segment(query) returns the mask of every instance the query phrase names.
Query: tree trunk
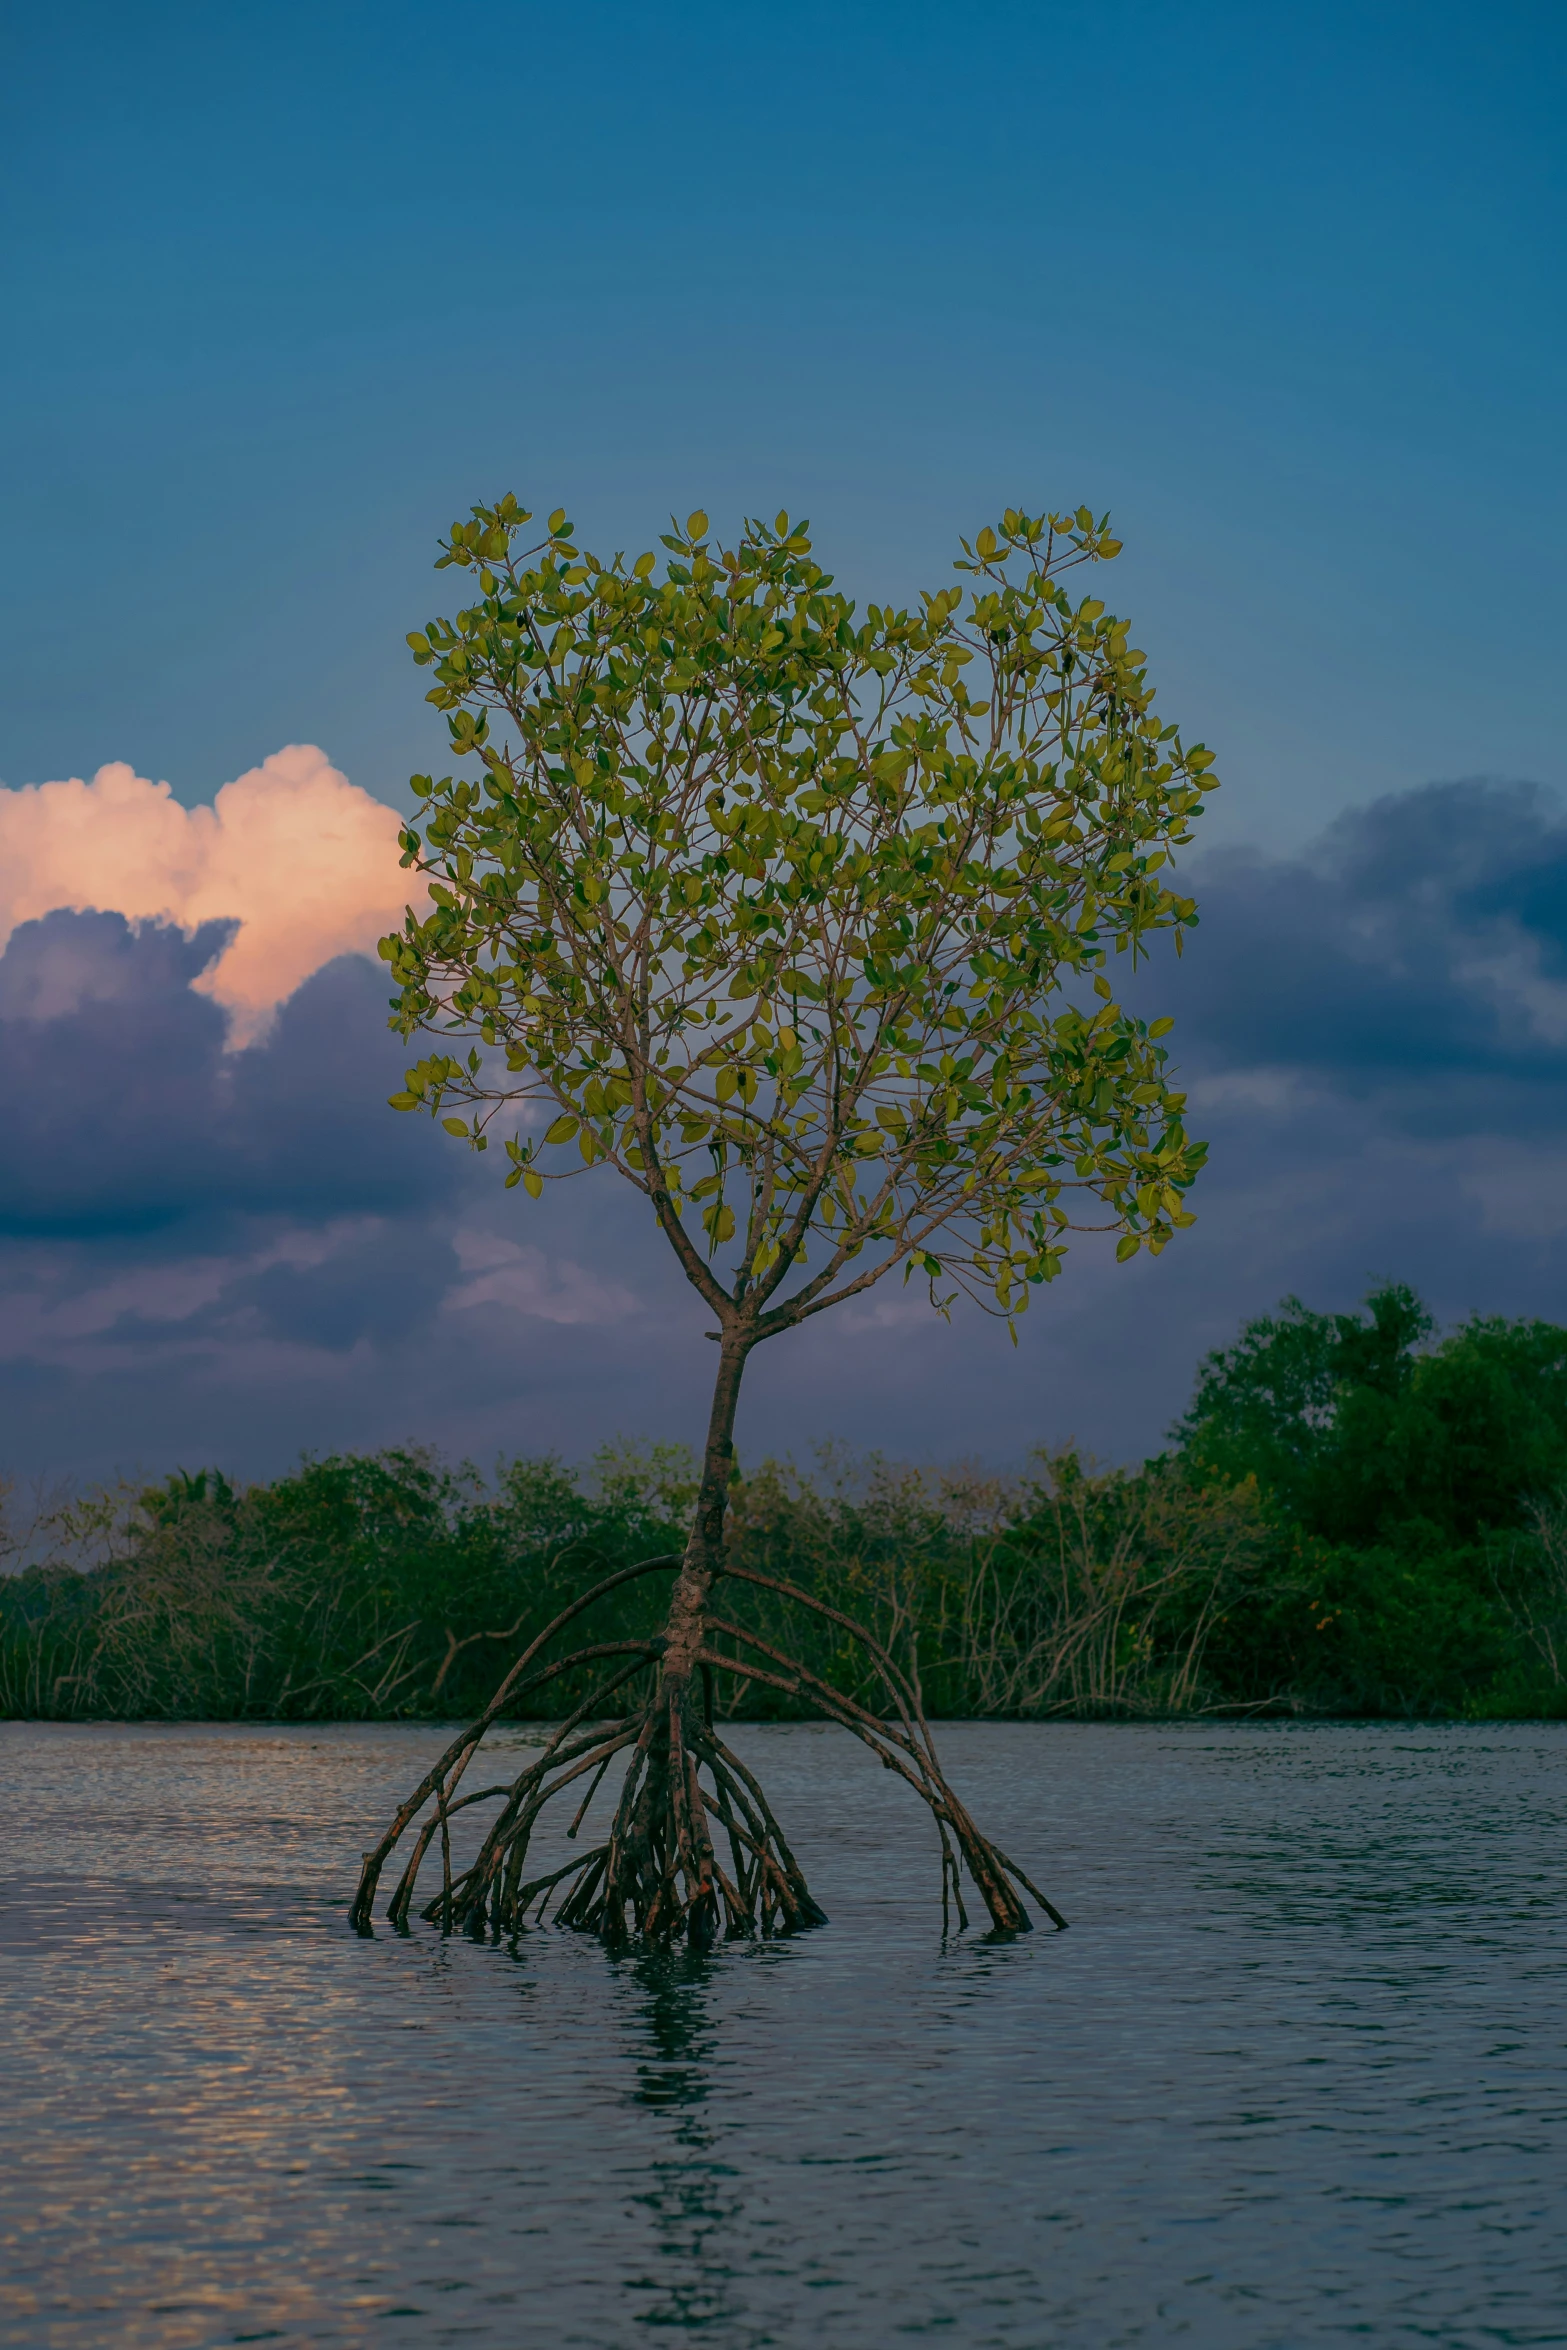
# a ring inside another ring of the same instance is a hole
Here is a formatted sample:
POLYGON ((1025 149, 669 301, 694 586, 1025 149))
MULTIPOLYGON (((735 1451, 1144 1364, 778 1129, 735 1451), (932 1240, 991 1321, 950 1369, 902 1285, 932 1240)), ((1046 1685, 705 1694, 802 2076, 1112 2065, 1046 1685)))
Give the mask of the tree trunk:
POLYGON ((720 1935, 787 1933, 825 1922, 755 1776, 717 1734, 710 1700, 713 1674, 726 1671, 804 1702, 860 1739, 926 1803, 934 1817, 941 1849, 943 1917, 967 1924, 958 1880, 964 1863, 1000 1931, 1026 1930, 1030 1921, 1010 1879, 1028 1889, 1058 1926, 1065 1922, 1018 1868, 980 1834, 941 1771, 916 1687, 869 1630, 809 1592, 726 1559, 724 1540, 740 1383, 755 1331, 724 1329, 694 1521, 684 1554, 624 1567, 578 1599, 540 1633, 510 1670, 484 1714, 449 1747, 365 1858, 351 1919, 368 1932, 380 1869, 410 1825, 429 1808, 386 1915, 402 1929, 431 1839, 440 1836, 443 1886, 421 1914, 473 1934, 514 1932, 557 1899, 556 1920, 621 1945, 631 1933, 666 1943, 680 1936, 703 1951, 720 1935), (847 1630, 871 1655, 885 1688, 889 1712, 873 1714, 755 1632, 712 1610, 713 1585, 727 1573, 735 1583, 764 1586, 847 1630), (503 1706, 590 1662, 611 1667, 514 1782, 456 1798, 458 1785, 503 1706), (678 1568, 661 1636, 599 1643, 527 1670, 564 1627, 607 1592, 640 1575, 678 1568), (569 1837, 574 1838, 604 1773, 621 1756, 625 1772, 606 1842, 528 1883, 522 1873, 535 1822, 554 1796, 588 1779, 569 1837), (501 1805, 470 1866, 453 1875, 448 1824, 454 1811, 499 1798, 501 1805), (727 1846, 727 1870, 714 1852, 715 1825, 727 1846))
POLYGON ((661 1674, 661 1693, 688 1718, 697 1659, 705 1643, 708 1595, 724 1564, 724 1531, 734 1459, 733 1432, 742 1375, 752 1340, 723 1333, 694 1520, 668 1610, 661 1674))

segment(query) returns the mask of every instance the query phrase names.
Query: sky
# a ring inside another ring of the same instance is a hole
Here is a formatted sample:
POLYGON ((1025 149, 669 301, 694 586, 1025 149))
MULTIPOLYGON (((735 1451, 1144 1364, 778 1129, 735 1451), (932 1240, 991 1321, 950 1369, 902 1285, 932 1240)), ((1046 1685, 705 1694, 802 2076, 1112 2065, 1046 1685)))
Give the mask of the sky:
POLYGON ((1110 508, 1126 548, 1111 576, 1169 713, 1216 749, 1223 781, 1193 873, 1204 917, 1184 964, 1152 974, 1212 1157, 1194 1230, 1158 1262, 1119 1269, 1080 1251, 1012 1351, 991 1324, 887 1304, 764 1350, 750 1376, 741 1449, 805 1451, 826 1436, 915 1457, 1009 1459, 1072 1434, 1110 1460, 1151 1450, 1185 1402, 1197 1356, 1287 1291, 1339 1308, 1384 1276, 1414 1280, 1438 1311, 1567 1314, 1567 864, 1560 723, 1565 20, 1547 5, 982 7, 514 5, 116 9, 65 2, 0 30, 0 435, 0 1070, 0 1469, 99 1476, 211 1461, 271 1474, 300 1452, 419 1438, 480 1457, 700 1430, 704 1317, 608 1175, 530 1212, 383 1104, 402 1066, 372 945, 405 896, 392 814, 443 744, 402 638, 443 605, 429 562, 450 518, 508 487, 604 548, 649 545, 669 512, 809 514, 823 560, 862 601, 941 582, 958 535, 1008 504, 1110 508))

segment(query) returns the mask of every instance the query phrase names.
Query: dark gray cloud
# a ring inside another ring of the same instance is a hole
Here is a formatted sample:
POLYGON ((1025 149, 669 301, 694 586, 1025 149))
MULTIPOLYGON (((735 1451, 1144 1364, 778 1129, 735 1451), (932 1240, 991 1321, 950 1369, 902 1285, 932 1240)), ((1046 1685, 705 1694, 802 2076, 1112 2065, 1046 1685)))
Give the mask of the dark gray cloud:
POLYGON ((385 1024, 385 979, 364 957, 345 956, 320 969, 283 1007, 265 1044, 227 1056, 224 1012, 190 986, 227 945, 233 925, 207 923, 191 937, 159 924, 134 927, 117 914, 57 912, 17 928, 0 962, 0 1086, 9 1109, 0 1160, 0 1236, 126 1234, 230 1214, 323 1216, 347 1212, 396 1212, 437 1196, 451 1181, 450 1165, 427 1137, 386 1113, 385 1096, 399 1080, 404 1058, 385 1024))
MULTIPOLYGON (((604 1173, 552 1191, 536 1208, 435 1132, 384 1108, 402 1065, 378 969, 352 957, 324 968, 285 1005, 265 1042, 226 1056, 221 1014, 190 985, 224 942, 220 925, 195 937, 97 915, 59 914, 17 930, 0 965, 0 1404, 10 1462, 21 1469, 147 1467, 214 1458, 243 1473, 275 1469, 300 1450, 428 1437, 459 1453, 554 1447, 578 1456, 614 1432, 696 1437, 712 1362, 705 1321, 632 1196, 604 1173)), ((977 1314, 943 1325, 910 1293, 894 1290, 782 1340, 755 1360, 741 1438, 750 1453, 836 1436, 917 1456, 1015 1458, 1031 1443, 1071 1435, 1120 1458, 1151 1448, 1185 1401, 1197 1356, 1288 1289, 1337 1307, 1386 1274, 1413 1280, 1444 1319, 1484 1309, 1567 1318, 1567 824, 1528 786, 1461 782, 1406 794, 1344 818, 1298 857, 1217 853, 1193 869, 1203 917, 1183 959, 1156 963, 1139 990, 1179 1022, 1173 1041, 1212 1160, 1194 1199, 1200 1221, 1159 1260, 1120 1268, 1086 1245, 1028 1318, 1018 1350, 977 1314)))
POLYGON ((1512 1116, 1559 1122, 1564 1114, 1560 1082, 1567 1072, 1567 832, 1543 796, 1529 786, 1462 783, 1429 787, 1339 819, 1307 856, 1286 862, 1237 851, 1212 859, 1198 877, 1204 921, 1180 988, 1195 1051, 1202 1066, 1275 1063, 1322 1074, 1337 1088, 1358 1095, 1385 1093, 1418 1119, 1429 1101, 1470 1103, 1465 1116, 1517 1085, 1512 1116))

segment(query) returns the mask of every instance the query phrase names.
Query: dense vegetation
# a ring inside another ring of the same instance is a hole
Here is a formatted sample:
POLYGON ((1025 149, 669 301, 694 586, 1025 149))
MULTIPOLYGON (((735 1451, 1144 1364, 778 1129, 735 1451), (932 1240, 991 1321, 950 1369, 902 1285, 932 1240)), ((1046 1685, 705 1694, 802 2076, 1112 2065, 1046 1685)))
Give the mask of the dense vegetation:
MULTIPOLYGON (((1473 1320, 1440 1339, 1408 1289, 1387 1287, 1358 1315, 1317 1315, 1292 1299, 1207 1360, 1170 1450, 1138 1471, 1096 1473, 1071 1451, 1040 1457, 1023 1479, 910 1471, 824 1454, 811 1476, 769 1462, 735 1485, 730 1537, 745 1559, 865 1615, 918 1674, 932 1712, 1022 1717, 1261 1712, 1469 1717, 1567 1713, 1567 1330, 1536 1321, 1473 1320)), ((479 1708, 528 1631, 613 1565, 679 1547, 695 1487, 683 1453, 655 1448, 602 1453, 585 1479, 550 1461, 513 1461, 490 1483, 412 1451, 311 1461, 275 1484, 238 1489, 210 1470, 155 1487, 10 1507, 11 1573, 0 1580, 0 1711, 14 1717, 357 1719, 461 1715, 479 1708)), ((795 1621, 789 1636, 806 1663, 871 1701, 858 1650, 795 1621)), ((605 1637, 654 1629, 666 1594, 657 1577, 605 1602, 605 1637)), ((736 1678, 718 1699, 729 1713, 776 1715, 789 1702, 736 1678)), ((754 1625, 772 1600, 755 1590, 724 1607, 754 1625)))

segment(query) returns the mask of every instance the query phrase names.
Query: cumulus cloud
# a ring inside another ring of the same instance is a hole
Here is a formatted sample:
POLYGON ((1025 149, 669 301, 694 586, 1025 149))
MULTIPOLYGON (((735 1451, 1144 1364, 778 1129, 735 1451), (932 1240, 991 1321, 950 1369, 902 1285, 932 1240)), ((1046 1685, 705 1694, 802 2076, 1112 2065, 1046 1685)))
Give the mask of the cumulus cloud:
POLYGON ((194 988, 230 936, 226 924, 205 925, 189 936, 173 926, 58 911, 17 928, 0 963, 0 1089, 8 1109, 0 1137, 0 1232, 22 1239, 169 1231, 224 1215, 307 1218, 402 1211, 446 1194, 458 1160, 423 1123, 395 1117, 385 1106, 403 1068, 402 1042, 387 1029, 383 971, 357 955, 336 958, 290 993, 265 1040, 238 1054, 225 1052, 224 1013, 194 988))
POLYGON ((1491 1117, 1567 1122, 1567 837, 1567 824, 1551 798, 1530 785, 1472 782, 1434 785, 1341 817, 1305 855, 1287 859, 1238 850, 1206 861, 1192 877, 1203 918, 1178 982, 1182 1037, 1202 1073, 1287 1072, 1296 1084, 1384 1102, 1388 1116, 1415 1126, 1435 1118, 1444 1132, 1481 1130, 1491 1117))
MULTIPOLYGON (((339 955, 286 992, 269 1030, 245 1051, 226 1050, 222 1002, 199 985, 234 950, 236 911, 185 899, 171 922, 55 910, 14 929, 0 976, 0 1465, 28 1469, 219 1462, 244 1474, 276 1470, 300 1450, 423 1438, 477 1457, 554 1447, 574 1458, 614 1433, 699 1437, 712 1368, 709 1322, 630 1189, 603 1170, 530 1202, 425 1122, 388 1112, 404 1054, 385 1026, 385 976, 358 954, 339 955)), ((1038 1295, 1015 1353, 993 1323, 959 1312, 945 1325, 911 1292, 888 1292, 760 1350, 749 1378, 739 1440, 747 1457, 833 1435, 908 1456, 1019 1458, 1030 1443, 1073 1435, 1111 1459, 1153 1450, 1186 1401, 1198 1356, 1291 1289, 1324 1308, 1349 1306, 1383 1275, 1411 1279, 1445 1320, 1475 1309, 1567 1319, 1567 822, 1549 799, 1522 786, 1462 783, 1409 793, 1341 820, 1303 855, 1215 854, 1189 875, 1203 918, 1185 953, 1148 973, 1149 1008, 1176 1014, 1173 1046, 1212 1160, 1193 1198, 1199 1222, 1159 1259, 1117 1268, 1102 1248, 1075 1246, 1064 1279, 1038 1295)))
MULTIPOLYGON (((652 1334, 641 1311, 646 1236, 618 1186, 572 1186, 565 1217, 528 1210, 428 1121, 393 1115, 385 1100, 401 1080, 404 1046, 387 1028, 384 967, 352 954, 317 969, 282 1003, 267 1034, 241 1052, 226 1051, 222 1009, 192 986, 230 940, 228 923, 196 928, 58 909, 15 928, 0 965, 0 1343, 0 1468, 80 1469, 95 1474, 220 1458, 244 1470, 282 1464, 301 1450, 417 1438, 464 1450, 579 1448, 577 1432, 622 1399, 615 1423, 635 1430, 648 1416, 636 1391, 652 1334), (528 1392, 549 1397, 542 1416, 518 1402, 528 1392)), ((657 1400, 683 1425, 665 1363, 657 1400)))
POLYGON ((168 785, 140 777, 125 763, 106 764, 89 783, 77 778, 0 792, 0 950, 17 926, 58 909, 94 910, 173 924, 192 934, 217 921, 233 926, 192 982, 227 1013, 229 1047, 241 1048, 265 1033, 278 1006, 327 961, 346 952, 373 953, 376 939, 400 922, 415 878, 399 866, 397 813, 348 781, 314 745, 289 745, 219 790, 212 805, 186 809, 174 800, 168 785))

